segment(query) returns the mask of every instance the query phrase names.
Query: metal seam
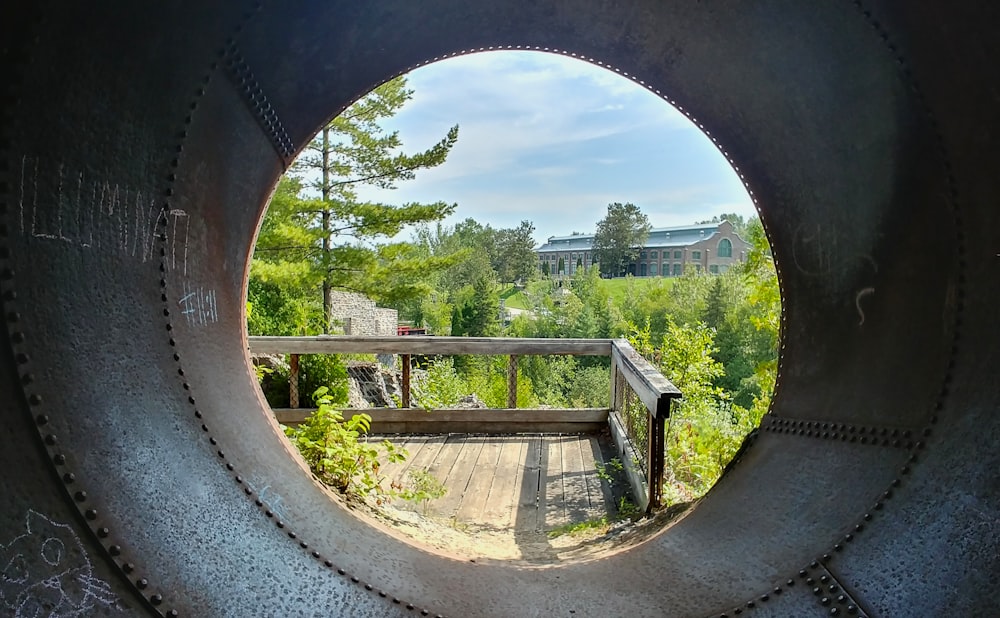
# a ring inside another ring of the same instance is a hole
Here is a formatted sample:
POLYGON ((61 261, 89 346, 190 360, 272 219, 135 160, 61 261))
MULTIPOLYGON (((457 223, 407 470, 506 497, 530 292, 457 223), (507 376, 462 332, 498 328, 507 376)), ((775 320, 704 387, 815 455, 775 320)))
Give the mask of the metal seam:
POLYGON ((284 170, 287 170, 296 148, 276 112, 240 51, 235 40, 231 40, 226 48, 224 60, 225 72, 230 82, 239 92, 245 104, 254 116, 261 129, 266 133, 275 151, 281 159, 284 170))
POLYGON ((909 449, 913 449, 919 442, 920 429, 912 428, 854 424, 834 421, 817 421, 767 415, 762 420, 760 429, 765 432, 845 442, 862 445, 909 449))

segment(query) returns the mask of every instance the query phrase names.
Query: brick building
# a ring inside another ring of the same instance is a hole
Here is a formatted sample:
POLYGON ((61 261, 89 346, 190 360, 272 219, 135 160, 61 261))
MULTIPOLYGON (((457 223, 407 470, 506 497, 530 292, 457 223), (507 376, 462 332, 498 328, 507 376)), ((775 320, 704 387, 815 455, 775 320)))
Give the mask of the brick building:
MULTIPOLYGON (((732 264, 745 261, 751 245, 737 235, 729 221, 718 223, 652 229, 636 260, 628 265, 626 271, 636 277, 679 276, 687 270, 717 274, 726 271, 732 264)), ((548 238, 547 242, 535 250, 539 260, 539 268, 544 272, 547 263, 550 276, 572 275, 580 268, 588 268, 596 261, 592 250, 594 235, 574 235, 548 238), (562 259, 563 271, 558 269, 562 259)))

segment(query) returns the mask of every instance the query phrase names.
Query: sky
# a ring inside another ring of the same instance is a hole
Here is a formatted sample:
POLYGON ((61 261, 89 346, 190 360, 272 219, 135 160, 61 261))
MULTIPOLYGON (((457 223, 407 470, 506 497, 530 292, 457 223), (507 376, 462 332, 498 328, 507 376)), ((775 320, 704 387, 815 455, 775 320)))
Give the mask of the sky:
POLYGON ((611 202, 633 202, 647 215, 653 227, 688 225, 728 211, 754 217, 753 205, 735 172, 707 137, 683 115, 654 93, 614 72, 569 57, 541 52, 497 51, 467 55, 433 63, 408 73, 408 86, 415 92, 411 101, 384 126, 398 132, 407 153, 425 149, 442 139, 451 126, 459 124, 459 139, 444 165, 419 172, 390 193, 368 188, 359 191, 361 198, 391 203, 443 201, 459 205, 446 224, 452 224, 470 217, 494 227, 512 227, 527 219, 535 225, 535 239, 540 245, 548 237, 593 232, 611 202))

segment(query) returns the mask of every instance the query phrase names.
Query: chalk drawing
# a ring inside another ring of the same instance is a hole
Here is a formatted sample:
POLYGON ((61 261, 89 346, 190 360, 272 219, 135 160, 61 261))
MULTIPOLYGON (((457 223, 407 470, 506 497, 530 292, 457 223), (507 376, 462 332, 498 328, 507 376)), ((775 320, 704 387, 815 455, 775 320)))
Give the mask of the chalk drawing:
POLYGON ((193 287, 187 281, 183 285, 183 294, 177 304, 182 307, 181 313, 186 317, 189 326, 203 326, 218 322, 219 318, 218 313, 216 293, 214 289, 206 290, 202 287, 193 287))
POLYGON ((94 576, 92 564, 79 538, 68 525, 58 523, 33 510, 28 510, 25 523, 25 533, 0 546, 0 608, 6 610, 3 614, 21 618, 34 618, 42 616, 77 617, 92 615, 98 608, 113 607, 118 601, 108 583, 94 576))
POLYGON ((861 306, 861 300, 867 296, 874 295, 875 291, 875 287, 866 287, 858 292, 855 298, 855 305, 860 318, 859 322, 859 326, 863 325, 865 321, 865 314, 861 306))
POLYGON ((158 258, 157 239, 168 242, 169 255, 166 266, 171 270, 179 270, 187 276, 192 218, 184 209, 168 209, 162 204, 158 204, 150 191, 73 171, 59 163, 54 169, 40 171, 40 159, 23 156, 19 175, 18 222, 21 233, 30 238, 46 241, 58 241, 90 250, 133 257, 144 263, 158 258), (168 233, 161 236, 161 226, 168 233))
POLYGON ((279 519, 286 520, 288 515, 283 497, 261 478, 256 476, 246 482, 247 487, 252 491, 256 493, 258 499, 279 519))

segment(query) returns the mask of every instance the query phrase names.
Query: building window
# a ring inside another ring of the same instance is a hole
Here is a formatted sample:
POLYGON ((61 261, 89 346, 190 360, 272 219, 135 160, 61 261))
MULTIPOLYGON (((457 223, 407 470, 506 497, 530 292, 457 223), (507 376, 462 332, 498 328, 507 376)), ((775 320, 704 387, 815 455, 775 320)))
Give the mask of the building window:
POLYGON ((680 251, 676 251, 676 249, 673 253, 673 259, 681 259, 682 257, 682 252, 680 251))
POLYGON ((651 251, 650 254, 650 258, 655 259, 659 258, 658 257, 658 252, 656 251, 651 251))
POLYGON ((710 273, 714 274, 718 274, 719 272, 719 267, 716 265, 711 265, 709 268, 710 273))
POLYGON ((647 259, 647 253, 646 251, 642 251, 641 253, 640 251, 640 259, 647 259))
POLYGON ((650 264, 649 268, 649 272, 651 276, 657 276, 658 274, 658 267, 657 263, 654 262, 650 264))
POLYGON ((732 257, 732 244, 730 240, 724 238, 719 242, 717 255, 720 257, 725 257, 729 258, 732 257))
POLYGON ((672 274, 675 276, 680 276, 682 272, 682 265, 679 263, 674 263, 672 269, 673 267, 672 274))
POLYGON ((692 251, 691 256, 692 260, 700 260, 701 258, 701 251, 692 251))

